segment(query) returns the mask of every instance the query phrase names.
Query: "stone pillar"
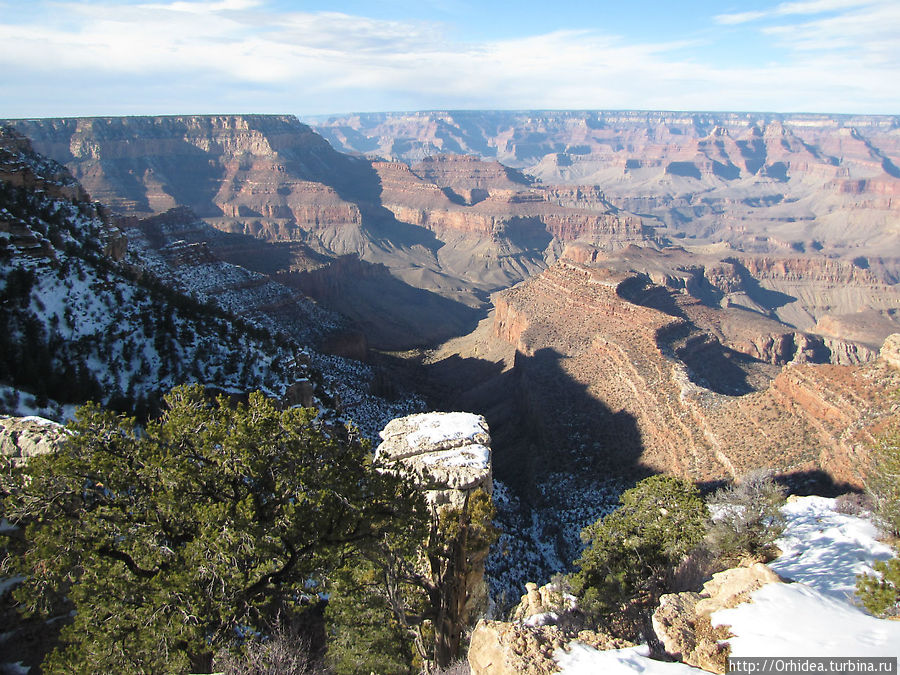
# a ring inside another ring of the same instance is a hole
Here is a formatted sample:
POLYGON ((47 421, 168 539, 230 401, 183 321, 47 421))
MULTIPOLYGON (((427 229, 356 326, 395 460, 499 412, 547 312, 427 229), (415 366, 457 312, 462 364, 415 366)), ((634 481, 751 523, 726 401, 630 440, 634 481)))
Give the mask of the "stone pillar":
POLYGON ((448 536, 437 527, 442 517, 453 514, 454 522, 459 524, 458 534, 440 543, 446 544, 444 555, 423 555, 422 565, 427 576, 440 591, 432 600, 436 639, 435 660, 442 667, 460 656, 462 635, 487 605, 487 588, 484 576, 484 563, 489 546, 474 544, 467 535, 471 500, 477 494, 491 495, 493 486, 489 429, 483 417, 466 412, 417 414, 391 421, 380 434, 383 441, 377 448, 375 462, 382 470, 401 471, 412 477, 421 487, 431 508, 433 518, 432 537, 448 536))

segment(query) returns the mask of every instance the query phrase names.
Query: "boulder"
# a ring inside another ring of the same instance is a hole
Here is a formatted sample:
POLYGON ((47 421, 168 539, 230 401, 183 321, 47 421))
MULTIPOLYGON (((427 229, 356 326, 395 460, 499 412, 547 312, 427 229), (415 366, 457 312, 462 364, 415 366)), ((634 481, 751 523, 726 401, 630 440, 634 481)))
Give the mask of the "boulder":
POLYGON ((482 416, 461 412, 433 412, 416 414, 392 420, 380 434, 382 442, 376 450, 376 464, 384 468, 401 470, 414 474, 423 487, 430 502, 436 505, 446 504, 461 505, 466 493, 481 488, 491 495, 493 487, 490 443, 491 439, 487 423, 482 416))
MULTIPOLYGON (((472 675, 545 675, 558 672, 558 666, 554 658, 556 652, 573 641, 573 637, 556 626, 529 626, 522 623, 480 620, 472 633, 468 655, 468 661, 472 675)), ((602 632, 585 630, 577 633, 577 641, 599 650, 620 649, 635 646, 631 642, 610 636, 602 632)))
POLYGON ((38 417, 18 417, 0 416, 0 455, 8 457, 14 465, 25 463, 28 458, 55 451, 66 433, 63 426, 53 421, 38 417))
POLYGON ((881 359, 889 365, 900 370, 900 333, 895 333, 888 336, 881 347, 879 355, 881 359))
POLYGON ((468 659, 472 675, 549 675, 559 670, 552 656, 556 650, 563 646, 565 640, 560 630, 554 626, 528 627, 517 624, 495 621, 480 620, 471 636, 468 659))
POLYGON ((747 567, 739 567, 717 573, 704 585, 702 593, 687 592, 663 595, 660 599, 660 603, 652 618, 652 625, 667 654, 683 662, 710 672, 727 673, 727 643, 721 643, 729 634, 727 626, 712 627, 709 616, 714 612, 749 601, 751 593, 766 584, 780 582, 780 577, 765 565, 757 562, 747 567))

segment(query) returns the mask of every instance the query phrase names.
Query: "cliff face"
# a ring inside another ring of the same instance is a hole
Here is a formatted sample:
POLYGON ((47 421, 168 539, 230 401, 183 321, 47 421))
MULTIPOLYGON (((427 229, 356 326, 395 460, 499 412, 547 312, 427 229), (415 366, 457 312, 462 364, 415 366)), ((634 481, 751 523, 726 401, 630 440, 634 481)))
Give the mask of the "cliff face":
MULTIPOLYGON (((411 168, 403 164, 368 160, 341 154, 304 124, 289 116, 246 115, 22 120, 14 123, 41 151, 66 164, 92 195, 128 217, 159 216, 174 208, 187 208, 221 232, 255 238, 281 246, 265 255, 239 236, 232 239, 229 250, 218 240, 214 254, 265 274, 284 275, 321 270, 343 256, 353 255, 371 264, 384 266, 399 283, 438 296, 430 305, 446 299, 461 305, 450 317, 484 305, 487 295, 538 272, 555 259, 564 242, 583 238, 612 249, 653 236, 640 217, 621 212, 588 187, 582 204, 576 190, 539 187, 515 170, 470 156, 441 157, 421 162, 411 168)), ((371 335, 377 346, 403 350, 459 328, 457 322, 441 325, 441 315, 411 311, 399 317, 404 333, 371 335)), ((345 284, 346 301, 333 305, 372 327, 385 317, 361 314, 370 296, 345 284)), ((396 283, 386 280, 380 296, 387 296, 396 283)))
MULTIPOLYGON (((532 421, 546 449, 572 441, 573 426, 595 442, 599 462, 614 471, 642 468, 681 475, 698 481, 732 478, 760 466, 813 477, 822 472, 835 482, 861 486, 866 446, 879 425, 892 416, 889 393, 900 384, 900 374, 882 359, 862 366, 816 365, 815 339, 798 346, 799 336, 756 339, 767 347, 771 361, 791 355, 793 361, 779 370, 762 362, 760 353, 748 358, 729 343, 728 318, 706 316, 711 312, 684 293, 667 291, 639 275, 563 261, 523 284, 495 296, 494 336, 513 344, 520 353, 515 366, 532 421)), ((742 327, 749 345, 754 343, 751 323, 742 327)))
POLYGON ((365 191, 366 164, 334 151, 321 137, 291 116, 229 116, 143 117, 16 121, 17 130, 31 138, 36 150, 65 164, 93 197, 126 214, 147 215, 179 206, 189 207, 202 218, 210 218, 225 230, 264 233, 271 239, 300 238, 297 229, 314 227, 319 223, 359 224, 360 208, 338 194, 346 190, 356 198, 365 191))
POLYGON ((816 250, 847 257, 889 257, 890 274, 897 275, 900 174, 900 118, 893 116, 846 116, 751 113, 702 113, 605 111, 470 111, 355 115, 318 120, 316 128, 338 148, 413 161, 429 155, 464 152, 499 161, 547 184, 600 185, 611 204, 664 226, 663 233, 706 242, 727 242, 747 251, 784 254, 797 250, 816 250))
POLYGON ((400 220, 430 229, 440 235, 452 231, 489 239, 504 238, 515 243, 526 243, 530 247, 547 246, 553 238, 561 242, 583 239, 614 248, 647 240, 652 236, 652 229, 645 226, 639 217, 629 214, 620 214, 609 203, 597 198, 590 188, 583 188, 584 200, 580 199, 580 188, 544 188, 510 180, 504 167, 496 163, 483 162, 471 157, 452 157, 428 160, 412 167, 397 163, 375 162, 374 166, 381 180, 383 204, 400 220))

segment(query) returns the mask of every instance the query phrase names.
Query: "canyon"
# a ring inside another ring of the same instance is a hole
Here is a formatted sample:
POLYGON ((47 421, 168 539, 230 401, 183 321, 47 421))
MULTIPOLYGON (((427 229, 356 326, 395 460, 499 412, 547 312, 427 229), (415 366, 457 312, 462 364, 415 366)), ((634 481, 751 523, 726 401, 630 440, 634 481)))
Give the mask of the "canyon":
POLYGON ((893 116, 637 111, 436 111, 407 113, 378 113, 309 118, 309 122, 339 150, 413 163, 431 155, 469 154, 500 162, 547 184, 597 185, 615 207, 638 214, 665 236, 685 238, 697 244, 725 242, 741 250, 783 255, 806 250, 844 257, 873 257, 873 268, 888 257, 889 277, 896 281, 896 261, 900 247, 897 229, 900 187, 900 118, 893 116))
POLYGON ((357 389, 400 397, 415 391, 432 409, 472 411, 490 424, 500 515, 518 569, 488 569, 511 585, 544 577, 578 552, 578 530, 613 505, 623 486, 651 472, 675 473, 711 487, 763 465, 776 469, 798 492, 857 489, 864 481, 867 447, 897 414, 892 392, 900 388, 895 334, 900 333, 900 118, 730 113, 570 112, 433 112, 359 115, 313 120, 313 128, 290 116, 246 115, 9 120, 41 152, 66 166, 91 197, 108 205, 119 231, 169 278, 259 325, 309 343, 320 352, 369 362, 357 389), (517 541, 551 541, 537 557, 514 551, 517 541))

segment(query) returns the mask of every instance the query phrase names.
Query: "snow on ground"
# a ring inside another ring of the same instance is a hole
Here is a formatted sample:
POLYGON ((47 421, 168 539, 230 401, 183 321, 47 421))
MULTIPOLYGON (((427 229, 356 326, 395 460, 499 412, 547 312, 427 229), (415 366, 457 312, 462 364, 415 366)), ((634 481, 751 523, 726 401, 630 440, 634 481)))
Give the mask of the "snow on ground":
POLYGON ((872 571, 871 562, 877 559, 886 560, 893 556, 892 548, 878 540, 879 533, 875 525, 868 519, 839 513, 834 510, 835 499, 811 496, 793 499, 781 509, 787 520, 787 526, 781 539, 776 542, 783 554, 768 565, 779 575, 810 586, 822 593, 843 601, 854 598, 856 574, 872 571))
POLYGON ((599 673, 606 675, 613 675, 617 673, 637 673, 647 675, 693 675, 704 672, 681 663, 663 662, 647 658, 648 647, 644 646, 614 650, 600 651, 578 642, 568 644, 568 652, 559 651, 555 657, 563 675, 595 675, 599 673))
MULTIPOLYGON (((783 509, 787 522, 784 535, 777 543, 783 554, 769 565, 777 573, 796 582, 767 584, 751 595, 751 602, 712 614, 712 624, 729 624, 734 637, 729 638, 732 656, 900 656, 900 622, 874 618, 856 605, 854 595, 856 574, 870 570, 873 560, 889 558, 894 552, 878 540, 878 531, 869 519, 837 513, 834 509, 835 500, 819 497, 794 498, 783 509)), ((578 675, 601 672, 607 675, 641 673, 668 675, 700 671, 681 664, 654 661, 646 656, 646 646, 601 652, 574 641, 567 651, 559 650, 555 657, 564 675, 578 675)))
POLYGON ((890 558, 893 554, 891 548, 877 540, 878 531, 868 519, 834 512, 835 500, 819 497, 804 497, 793 500, 782 509, 788 521, 785 533, 777 543, 783 554, 769 565, 777 573, 798 583, 766 585, 753 594, 751 603, 714 613, 711 618, 714 624, 729 624, 736 637, 729 639, 733 656, 900 656, 900 622, 876 619, 856 606, 854 592, 857 573, 870 572, 873 560, 890 558))
POLYGON ((875 618, 847 602, 837 599, 803 583, 766 585, 752 595, 752 602, 742 604, 735 608, 716 612, 711 617, 713 624, 729 624, 735 637, 729 639, 732 656, 833 656, 838 657, 861 656, 900 656, 900 622, 875 618))

